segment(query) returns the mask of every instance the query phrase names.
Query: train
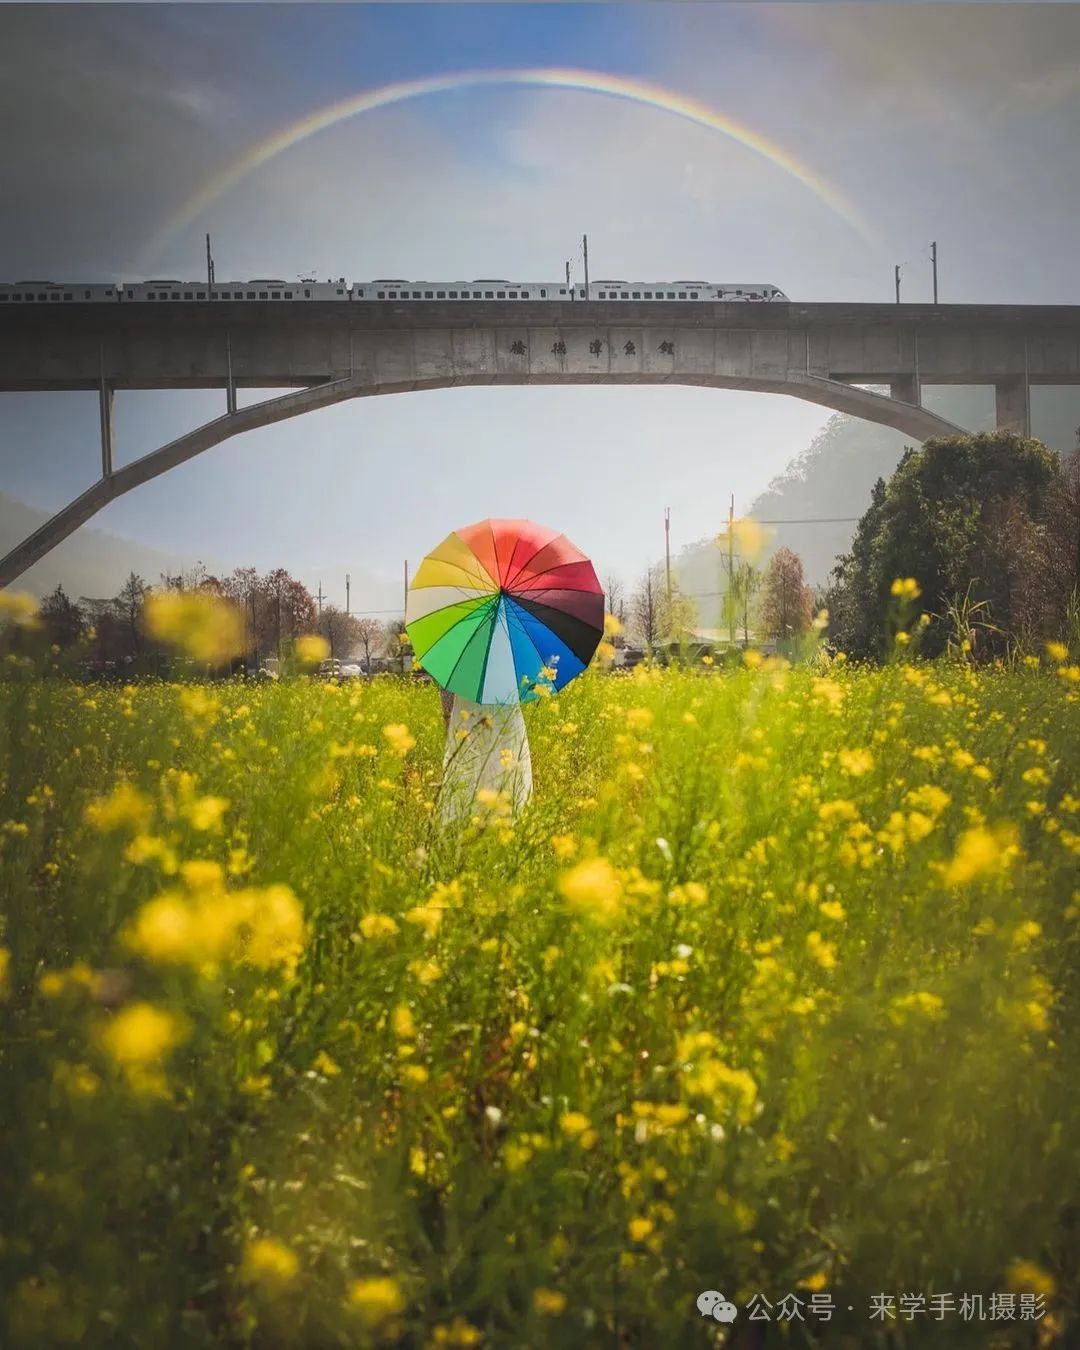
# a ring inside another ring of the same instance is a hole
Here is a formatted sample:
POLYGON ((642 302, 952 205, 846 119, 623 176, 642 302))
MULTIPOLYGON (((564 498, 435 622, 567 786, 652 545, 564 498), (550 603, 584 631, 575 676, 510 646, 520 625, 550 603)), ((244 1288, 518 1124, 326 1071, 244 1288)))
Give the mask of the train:
POLYGON ((431 282, 390 279, 346 282, 344 278, 322 282, 307 277, 294 281, 262 278, 245 281, 184 281, 173 279, 153 279, 135 283, 60 283, 36 280, 0 284, 0 304, 48 304, 200 302, 327 301, 355 303, 467 301, 570 302, 589 300, 609 302, 646 302, 667 301, 707 303, 755 302, 786 303, 790 298, 770 283, 713 283, 697 280, 657 281, 596 280, 590 283, 512 281, 504 279, 487 279, 431 282))

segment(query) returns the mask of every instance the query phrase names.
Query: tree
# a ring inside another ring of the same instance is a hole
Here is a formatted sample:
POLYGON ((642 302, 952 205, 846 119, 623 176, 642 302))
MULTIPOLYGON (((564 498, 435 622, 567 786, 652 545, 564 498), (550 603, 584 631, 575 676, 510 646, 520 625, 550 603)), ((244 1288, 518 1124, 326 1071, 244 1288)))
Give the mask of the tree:
POLYGON ((382 624, 373 617, 363 616, 354 620, 356 627, 356 644, 363 653, 365 673, 370 674, 372 656, 376 654, 384 639, 384 632, 382 624))
POLYGON ((907 449, 889 484, 876 487, 870 508, 859 524, 853 548, 835 570, 836 584, 830 592, 830 625, 835 639, 853 656, 885 655, 891 584, 895 578, 914 577, 922 590, 921 607, 934 617, 923 635, 923 651, 932 656, 943 651, 949 632, 948 610, 962 601, 980 606, 1000 635, 995 640, 998 648, 1023 625, 1028 583, 1020 584, 1021 573, 1030 571, 1031 559, 1046 551, 1033 524, 1040 526, 1062 469, 1059 457, 1037 442, 1009 430, 928 440, 920 450, 907 449))
POLYGON ((360 620, 331 604, 323 607, 318 623, 318 630, 328 641, 330 648, 330 658, 340 660, 348 658, 360 641, 360 620))
POLYGON ((731 631, 738 622, 742 625, 744 647, 749 646, 749 632, 750 618, 755 599, 763 584, 763 575, 752 562, 744 560, 735 563, 725 603, 731 631))
MULTIPOLYGON (((623 626, 626 622, 626 603, 624 597, 624 588, 621 579, 610 573, 604 582, 605 600, 605 608, 607 613, 613 615, 623 626)), ((613 636, 612 642, 616 649, 625 645, 625 640, 621 633, 613 636)))
POLYGON ((661 610, 663 586, 659 567, 652 567, 644 573, 631 599, 630 606, 630 617, 632 632, 647 652, 653 651, 662 634, 661 610))
POLYGON ((141 654, 144 646, 144 636, 141 625, 142 613, 145 599, 151 588, 142 578, 132 571, 118 594, 113 600, 114 611, 125 629, 128 646, 126 655, 137 656, 141 654))
POLYGON ((69 598, 64 591, 62 585, 58 584, 54 591, 43 599, 40 606, 40 614, 50 642, 66 650, 78 641, 86 628, 86 617, 80 605, 69 598))
POLYGON ((778 550, 771 559, 764 578, 761 610, 763 635, 768 638, 784 641, 802 636, 809 628, 811 623, 810 592, 805 582, 801 560, 793 551, 785 547, 778 550))

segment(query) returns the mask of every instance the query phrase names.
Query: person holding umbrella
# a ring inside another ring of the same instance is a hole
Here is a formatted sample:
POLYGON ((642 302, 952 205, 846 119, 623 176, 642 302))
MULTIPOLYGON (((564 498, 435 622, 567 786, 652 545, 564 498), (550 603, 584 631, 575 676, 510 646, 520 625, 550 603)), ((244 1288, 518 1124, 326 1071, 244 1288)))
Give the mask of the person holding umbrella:
POLYGON ((506 793, 511 813, 522 811, 532 792, 531 760, 521 704, 554 694, 586 667, 603 635, 604 597, 591 562, 560 533, 529 521, 488 519, 450 534, 421 564, 409 589, 405 626, 419 664, 441 685, 447 744, 438 814, 442 824, 471 820, 478 792, 506 793))

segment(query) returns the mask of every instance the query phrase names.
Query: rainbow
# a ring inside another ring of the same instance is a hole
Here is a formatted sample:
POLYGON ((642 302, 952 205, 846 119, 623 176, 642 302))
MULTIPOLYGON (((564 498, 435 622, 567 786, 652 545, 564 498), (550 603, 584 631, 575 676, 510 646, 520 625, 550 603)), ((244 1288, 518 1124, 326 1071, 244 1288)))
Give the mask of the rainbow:
POLYGON ((720 133, 757 154, 803 185, 868 241, 879 247, 881 242, 857 208, 839 192, 781 146, 701 102, 644 81, 587 70, 564 68, 537 68, 470 71, 390 84, 347 98, 313 112, 259 142, 203 184, 179 206, 148 241, 142 255, 145 262, 153 261, 177 234, 205 213, 209 207, 249 174, 293 146, 346 119, 412 99, 483 86, 514 85, 574 90, 622 99, 653 108, 720 133))

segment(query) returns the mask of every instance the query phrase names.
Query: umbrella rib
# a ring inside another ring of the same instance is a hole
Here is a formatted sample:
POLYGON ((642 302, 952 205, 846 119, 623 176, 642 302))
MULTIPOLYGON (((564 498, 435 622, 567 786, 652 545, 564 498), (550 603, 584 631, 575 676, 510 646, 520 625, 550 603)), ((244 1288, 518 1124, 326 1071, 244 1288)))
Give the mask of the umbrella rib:
MULTIPOLYGON (((518 606, 515 600, 513 604, 512 614, 513 620, 519 631, 535 652, 541 669, 546 668, 546 662, 529 631, 521 621, 516 613, 518 606)), ((519 698, 520 696, 520 683, 519 685, 519 698)))
POLYGON ((512 585, 518 578, 531 561, 546 549, 566 538, 565 534, 558 534, 553 538, 540 546, 526 559, 521 562, 514 574, 513 578, 508 578, 506 584, 508 590, 512 585))
MULTIPOLYGON (((464 656, 465 652, 471 644, 475 637, 477 632, 481 631, 482 627, 488 621, 487 614, 477 622, 475 631, 464 645, 447 678, 446 687, 448 688, 450 682, 453 678, 464 656)), ((492 601, 498 598, 498 592, 488 601, 489 607, 492 601)), ((482 680, 479 691, 482 692, 482 680)), ((486 652, 485 654, 485 666, 486 664, 486 652)))

